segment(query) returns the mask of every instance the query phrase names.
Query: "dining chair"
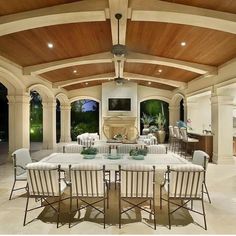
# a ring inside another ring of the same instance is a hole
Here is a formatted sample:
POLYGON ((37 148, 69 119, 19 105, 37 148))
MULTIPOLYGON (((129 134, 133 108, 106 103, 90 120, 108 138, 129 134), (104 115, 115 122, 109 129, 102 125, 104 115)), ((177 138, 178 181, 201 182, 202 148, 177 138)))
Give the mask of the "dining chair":
POLYGON ((148 154, 166 154, 167 152, 167 147, 165 145, 159 144, 157 145, 151 145, 147 146, 148 154))
MULTIPOLYGON (((182 138, 182 142, 184 145, 184 154, 185 158, 187 157, 188 147, 189 144, 193 144, 193 152, 195 149, 195 144, 199 142, 199 140, 194 138, 188 137, 187 130, 187 128, 183 127, 182 128, 181 126, 180 131, 182 138)), ((182 155, 182 152, 181 153, 182 155)))
POLYGON ((173 151, 179 153, 181 151, 182 137, 180 133, 180 128, 178 126, 174 126, 173 129, 175 138, 174 140, 173 151))
POLYGON ((83 151, 84 146, 79 144, 68 144, 64 146, 63 147, 63 153, 81 153, 82 149, 83 151))
POLYGON ((65 190, 67 186, 61 170, 59 165, 39 162, 37 163, 31 163, 26 166, 27 176, 27 197, 25 211, 24 220, 23 224, 25 227, 26 223, 27 213, 31 211, 42 207, 49 206, 56 212, 57 216, 57 229, 59 226, 61 201, 67 198, 62 199, 62 195, 65 190), (33 207, 29 209, 29 200, 34 198, 36 203, 39 198, 41 205, 39 206, 33 207), (48 199, 52 198, 53 200, 52 202, 48 199), (57 203, 57 208, 53 205, 57 203))
POLYGON ((167 166, 167 170, 165 179, 163 184, 160 185, 160 209, 162 209, 162 201, 166 201, 168 209, 168 215, 169 229, 171 229, 171 215, 175 212, 181 208, 183 208, 198 214, 202 215, 204 219, 204 227, 207 231, 206 217, 203 199, 203 194, 204 176, 205 169, 201 166, 189 164, 183 165, 177 165, 170 168, 170 166, 167 166), (193 201, 201 201, 202 211, 197 210, 193 208, 193 201), (167 191, 167 196, 163 198, 163 190, 167 191), (176 206, 175 210, 170 210, 170 206, 176 206), (186 206, 190 202, 192 206, 186 206), (177 203, 176 200, 180 201, 182 203, 177 203))
POLYGON ((173 151, 174 145, 176 142, 176 136, 174 132, 174 128, 171 124, 169 127, 169 150, 173 151))
POLYGON ((71 226, 72 214, 83 209, 87 207, 91 207, 98 211, 99 213, 103 214, 103 223, 104 229, 106 222, 106 207, 109 208, 109 199, 108 184, 105 177, 105 167, 98 164, 77 164, 75 165, 69 166, 70 198, 70 208, 69 229, 71 226), (77 204, 75 210, 72 210, 72 199, 76 199, 77 204), (101 202, 103 203, 103 210, 99 209, 97 204, 101 202), (78 200, 85 204, 79 207, 78 200))
POLYGON ((207 167, 209 160, 209 155, 205 152, 201 150, 195 150, 193 154, 192 164, 194 164, 199 165, 203 167, 205 171, 204 174, 205 175, 204 178, 204 184, 203 182, 204 188, 204 193, 207 194, 208 200, 210 204, 211 202, 211 200, 209 194, 208 189, 206 185, 206 173, 207 167))
POLYGON ((121 222, 122 214, 126 213, 132 209, 137 208, 150 214, 154 219, 154 229, 156 229, 155 199, 154 195, 155 191, 155 167, 147 165, 127 165, 123 167, 119 166, 119 172, 120 178, 118 182, 119 186, 119 228, 121 228, 121 222), (123 209, 122 203, 128 204, 130 206, 123 209), (149 209, 144 208, 144 204, 148 205, 149 209))
POLYGON ((21 182, 23 181, 27 182, 26 166, 28 163, 32 163, 34 161, 31 157, 28 149, 24 148, 21 148, 12 153, 13 164, 14 172, 14 180, 12 188, 10 193, 9 200, 13 199, 12 198, 13 192, 16 191, 23 189, 26 189, 26 187, 15 188, 16 184, 16 182, 21 181, 21 182))

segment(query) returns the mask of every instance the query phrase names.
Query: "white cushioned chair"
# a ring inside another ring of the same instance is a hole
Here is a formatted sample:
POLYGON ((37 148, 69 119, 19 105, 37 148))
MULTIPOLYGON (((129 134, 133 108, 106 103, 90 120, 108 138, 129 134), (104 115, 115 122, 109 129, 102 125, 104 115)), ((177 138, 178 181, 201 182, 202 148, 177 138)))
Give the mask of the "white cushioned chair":
POLYGON ((160 144, 158 145, 151 145, 147 146, 148 153, 151 154, 166 154, 167 152, 167 147, 164 145, 160 144))
POLYGON ((123 167, 119 166, 119 175, 120 177, 118 182, 119 184, 119 228, 121 228, 121 218, 122 214, 126 213, 134 208, 138 208, 141 210, 143 210, 153 216, 154 220, 154 229, 156 229, 155 201, 154 195, 155 191, 155 167, 147 165, 127 165, 123 167), (130 205, 124 209, 122 207, 122 202, 128 203, 130 205), (150 209, 144 208, 144 204, 148 204, 149 208, 150 209))
POLYGON ((26 166, 27 174, 27 185, 28 183, 27 192, 27 198, 25 211, 24 222, 23 224, 25 227, 27 214, 30 211, 37 209, 41 207, 50 206, 57 214, 57 229, 59 225, 60 207, 61 201, 66 199, 62 199, 62 195, 66 188, 66 183, 64 179, 61 174, 60 165, 59 165, 40 162, 36 163, 31 163, 26 166), (30 209, 28 209, 29 201, 30 198, 41 199, 41 205, 30 209), (58 198, 58 200, 52 202, 47 200, 49 197, 58 198), (59 203, 56 209, 53 205, 55 203, 59 203))
POLYGON ((98 140, 99 140, 99 136, 98 133, 84 133, 82 134, 77 136, 77 138, 78 144, 88 147, 92 146, 93 144, 94 146, 94 142, 98 140))
POLYGON ((13 192, 21 189, 25 189, 25 187, 17 188, 15 188, 16 182, 19 181, 27 181, 26 166, 28 163, 32 163, 33 161, 30 155, 29 150, 30 149, 22 148, 21 148, 12 153, 13 162, 14 174, 14 181, 12 189, 10 195, 9 200, 13 199, 12 198, 13 192))
POLYGON ((211 200, 209 194, 208 189, 206 185, 206 173, 207 167, 209 160, 209 155, 205 152, 201 150, 196 150, 193 155, 192 164, 199 165, 203 167, 205 171, 204 175, 205 173, 204 184, 203 182, 205 190, 204 193, 206 193, 210 204, 211 202, 211 200))
POLYGON ((207 229, 205 212, 203 198, 203 190, 204 176, 205 169, 201 166, 191 164, 187 164, 183 165, 178 165, 170 167, 169 165, 167 168, 166 177, 164 183, 160 187, 160 209, 162 209, 162 200, 167 201, 168 205, 168 213, 169 229, 171 229, 171 214, 172 214, 179 209, 182 208, 186 209, 204 216, 204 223, 205 229, 207 229), (202 212, 193 209, 193 201, 197 201, 195 200, 201 201, 202 205, 202 212), (165 189, 167 193, 167 197, 166 198, 162 196, 163 189, 165 189), (174 210, 170 211, 170 205, 178 206, 174 210), (178 203, 174 200, 181 200, 181 203, 178 203), (191 201, 191 207, 186 206, 191 201))
POLYGON ((81 150, 82 152, 84 146, 83 145, 75 144, 68 144, 64 146, 63 147, 63 153, 81 153, 81 150))
POLYGON ((69 167, 70 189, 70 214, 69 227, 71 226, 72 214, 85 208, 89 206, 94 208, 99 212, 103 214, 104 219, 103 223, 105 229, 105 217, 106 209, 105 205, 107 201, 107 208, 109 207, 108 190, 108 185, 105 178, 105 167, 97 164, 77 164, 69 167), (72 211, 72 199, 77 199, 77 208, 72 211), (101 210, 95 205, 100 202, 103 202, 103 210, 101 210), (78 204, 78 200, 82 201, 86 205, 79 207, 78 204))

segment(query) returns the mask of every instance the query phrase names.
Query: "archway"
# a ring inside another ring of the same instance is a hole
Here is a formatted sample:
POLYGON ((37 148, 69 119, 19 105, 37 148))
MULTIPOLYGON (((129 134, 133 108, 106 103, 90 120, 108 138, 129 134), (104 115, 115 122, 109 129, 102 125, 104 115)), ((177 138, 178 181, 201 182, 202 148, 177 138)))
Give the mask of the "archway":
POLYGON ((76 141, 77 135, 87 132, 92 133, 99 133, 99 104, 97 101, 89 99, 81 99, 79 100, 73 101, 71 104, 71 134, 72 140, 76 141))
POLYGON ((4 163, 6 160, 9 147, 9 141, 8 134, 9 124, 8 117, 9 119, 8 110, 9 110, 8 107, 7 92, 7 88, 1 83, 0 84, 0 108, 1 106, 0 115, 0 163, 4 163))
POLYGON ((165 123, 163 125, 164 130, 168 131, 167 130, 168 125, 169 127, 169 103, 165 101, 157 99, 149 99, 141 102, 140 103, 140 130, 141 134, 144 127, 144 124, 141 120, 144 116, 147 116, 147 118, 152 118, 149 123, 149 127, 154 128, 152 131, 150 128, 150 132, 155 132, 155 127, 160 129, 160 127, 158 127, 158 121, 157 117, 159 116, 163 117, 163 122, 165 119, 165 123))

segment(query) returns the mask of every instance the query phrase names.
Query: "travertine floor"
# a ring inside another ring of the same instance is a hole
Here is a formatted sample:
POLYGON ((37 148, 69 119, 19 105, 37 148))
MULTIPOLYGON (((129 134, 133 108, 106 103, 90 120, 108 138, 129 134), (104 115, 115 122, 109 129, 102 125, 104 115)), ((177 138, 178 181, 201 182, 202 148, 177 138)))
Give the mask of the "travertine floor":
MULTIPOLYGON (((197 224, 203 225, 202 217, 193 213, 180 212, 174 216, 173 220, 176 224, 170 230, 166 227, 165 223, 166 216, 165 211, 160 211, 157 205, 157 217, 159 217, 157 231, 154 230, 145 223, 146 216, 142 214, 132 223, 125 223, 120 230, 115 223, 118 218, 117 211, 118 201, 114 190, 111 197, 111 206, 108 212, 108 224, 104 230, 102 224, 92 222, 87 216, 85 220, 80 222, 73 227, 69 229, 66 223, 58 229, 50 216, 50 211, 39 209, 30 213, 28 218, 29 220, 39 217, 24 227, 22 226, 23 220, 25 204, 26 200, 24 192, 16 192, 15 198, 9 202, 8 198, 12 183, 13 170, 11 161, 4 164, 0 165, 0 233, 3 234, 236 234, 236 164, 232 165, 218 165, 208 164, 207 182, 212 201, 212 205, 205 201, 205 205, 207 217, 208 230, 206 231, 197 224), (181 218, 188 217, 181 222, 181 218)), ((83 214, 89 215, 89 210, 83 214)))

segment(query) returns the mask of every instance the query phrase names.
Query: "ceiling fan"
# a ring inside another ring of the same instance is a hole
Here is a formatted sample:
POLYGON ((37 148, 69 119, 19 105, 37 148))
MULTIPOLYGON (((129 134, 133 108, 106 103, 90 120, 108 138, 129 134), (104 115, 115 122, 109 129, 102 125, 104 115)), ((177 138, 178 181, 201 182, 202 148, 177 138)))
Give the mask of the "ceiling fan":
POLYGON ((121 56, 126 54, 126 46, 119 43, 119 36, 120 32, 119 31, 119 27, 120 19, 122 18, 122 14, 118 13, 116 15, 115 13, 115 18, 116 18, 118 22, 117 27, 118 25, 118 43, 114 45, 113 46, 111 52, 114 54, 112 55, 121 56))

